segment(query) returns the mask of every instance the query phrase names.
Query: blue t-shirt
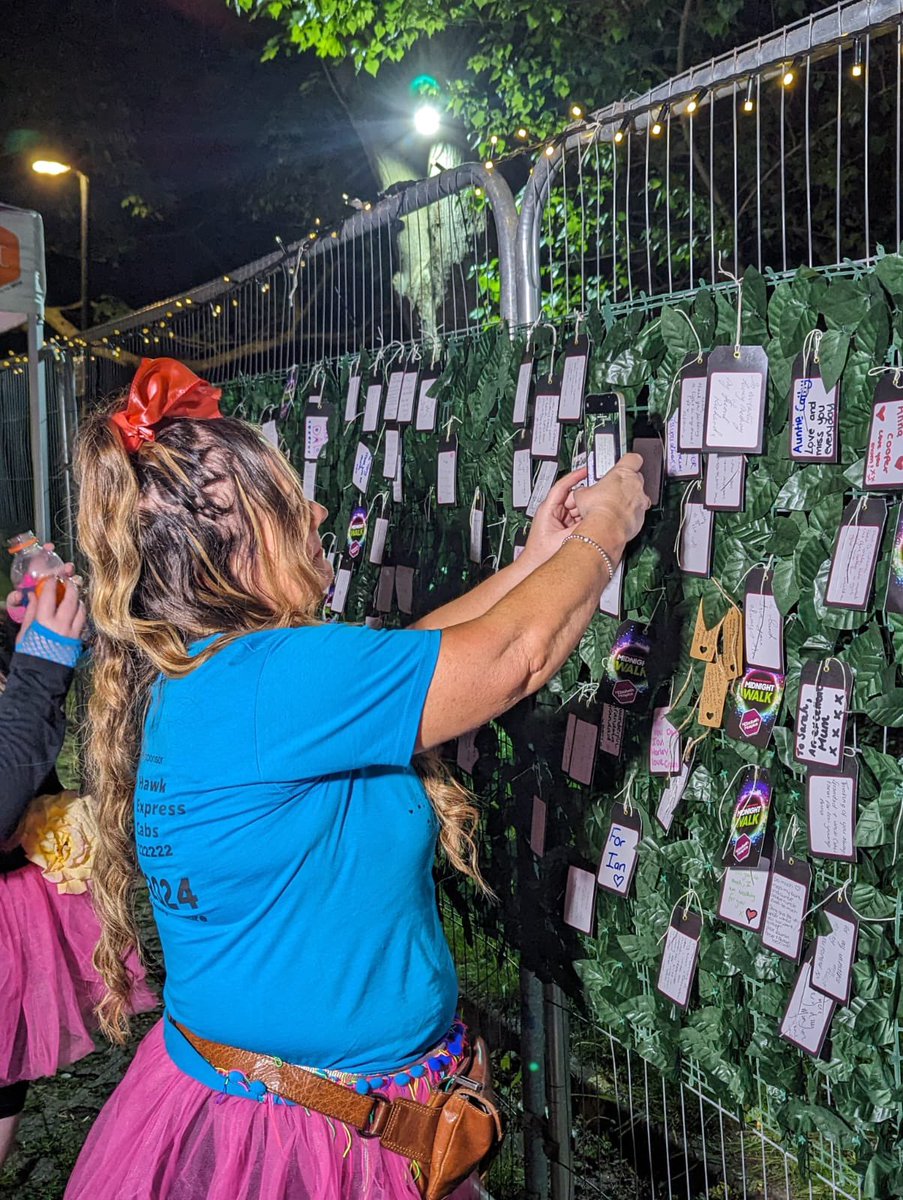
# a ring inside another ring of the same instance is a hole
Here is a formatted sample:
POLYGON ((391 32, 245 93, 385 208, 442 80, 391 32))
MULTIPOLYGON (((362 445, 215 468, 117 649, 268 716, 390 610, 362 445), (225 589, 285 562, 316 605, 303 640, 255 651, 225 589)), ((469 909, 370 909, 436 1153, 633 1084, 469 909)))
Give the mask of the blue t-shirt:
MULTIPOLYGON (((309 1066, 375 1073, 399 1066, 434 1047, 453 1020, 458 991, 454 968, 438 916, 432 874, 438 825, 427 795, 411 765, 422 710, 438 657, 439 631, 379 631, 337 624, 244 635, 184 678, 159 680, 152 691, 134 797, 138 859, 148 881, 166 964, 165 1004, 168 1014, 202 1037, 309 1066)), ((218 1079, 167 1021, 167 1045, 178 1066, 203 1082, 219 1087, 218 1079)))

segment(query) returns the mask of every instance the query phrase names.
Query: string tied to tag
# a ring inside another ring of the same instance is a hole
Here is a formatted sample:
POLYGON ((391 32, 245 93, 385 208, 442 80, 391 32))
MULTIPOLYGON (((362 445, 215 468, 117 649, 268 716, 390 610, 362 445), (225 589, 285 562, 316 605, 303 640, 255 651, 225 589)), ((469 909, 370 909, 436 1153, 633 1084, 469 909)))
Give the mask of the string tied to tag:
POLYGON ((487 530, 501 527, 501 531, 499 535, 498 547, 497 551, 493 557, 493 570, 498 572, 502 552, 504 548, 508 520, 508 516, 506 512, 499 521, 493 522, 487 525, 487 530))
POLYGON ((815 365, 820 364, 820 347, 823 336, 823 332, 815 327, 806 336, 803 347, 803 371, 808 376, 810 356, 815 365))
POLYGON ((792 813, 790 821, 780 844, 781 853, 786 857, 788 849, 792 846, 794 840, 799 830, 799 823, 796 815, 792 813))
POLYGON ((681 920, 685 921, 691 909, 695 909, 700 918, 701 925, 705 925, 705 915, 699 895, 694 888, 689 887, 685 893, 679 897, 672 907, 671 914, 665 931, 658 939, 658 944, 665 940, 669 931, 674 925, 674 919, 677 912, 681 909, 681 920))
POLYGON ((614 799, 618 799, 623 796, 622 806, 626 817, 634 812, 633 801, 633 791, 637 769, 633 768, 628 774, 626 778, 625 783, 621 790, 615 794, 614 799))
POLYGON ((571 693, 563 698, 559 706, 560 709, 575 699, 580 703, 589 705, 595 701, 600 685, 600 681, 584 681, 577 683, 571 693))
POLYGON ((743 280, 722 266, 722 251, 718 251, 718 272, 735 283, 737 290, 737 319, 733 354, 736 359, 740 359, 742 336, 743 280))
MULTIPOLYGON (((742 764, 736 771, 724 789, 719 799, 716 811, 719 825, 719 831, 724 832, 723 815, 723 810, 724 802, 740 774, 747 769, 748 764, 742 764)), ((733 833, 733 827, 734 821, 732 816, 731 827, 729 835, 733 833)), ((759 771, 757 766, 756 771, 759 771)))
POLYGON ((554 371, 557 349, 558 335, 556 326, 550 322, 543 322, 543 326, 551 330, 552 338, 552 343, 549 366, 548 381, 551 382, 554 376, 554 371))
POLYGON ((896 389, 901 387, 901 376, 903 376, 903 357, 899 347, 895 346, 892 349, 893 359, 892 363, 871 368, 868 372, 868 377, 873 377, 888 373, 893 373, 893 385, 896 389))
POLYGON ((380 511, 379 516, 384 518, 386 506, 389 498, 389 493, 386 489, 375 495, 366 513, 367 521, 369 522, 377 503, 380 502, 380 511))
POLYGON ((455 423, 462 424, 462 420, 456 415, 453 412, 444 426, 444 440, 447 441, 450 439, 452 428, 455 423))
POLYGON ((335 547, 337 540, 337 535, 332 531, 327 531, 321 538, 321 545, 323 550, 324 556, 327 556, 335 547), (327 550, 327 545, 328 539, 332 539, 329 543, 329 550, 327 550))

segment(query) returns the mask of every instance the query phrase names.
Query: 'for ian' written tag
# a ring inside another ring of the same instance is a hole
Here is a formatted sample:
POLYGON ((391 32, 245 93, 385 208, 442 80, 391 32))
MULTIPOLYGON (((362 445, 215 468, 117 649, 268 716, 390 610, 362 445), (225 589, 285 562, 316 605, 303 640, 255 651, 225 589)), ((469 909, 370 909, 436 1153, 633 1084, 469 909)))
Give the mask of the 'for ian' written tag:
POLYGON ((639 819, 634 812, 628 813, 621 804, 615 804, 612 809, 611 820, 601 858, 597 878, 598 886, 604 890, 622 897, 628 896, 637 865, 637 849, 643 834, 639 819))

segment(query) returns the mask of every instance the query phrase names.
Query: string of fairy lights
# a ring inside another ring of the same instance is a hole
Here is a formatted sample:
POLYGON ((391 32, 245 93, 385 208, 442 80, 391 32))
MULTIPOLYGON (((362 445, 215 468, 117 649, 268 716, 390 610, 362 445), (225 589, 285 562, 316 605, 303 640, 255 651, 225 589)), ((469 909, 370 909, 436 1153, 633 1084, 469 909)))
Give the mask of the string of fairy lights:
MULTIPOLYGON (((754 114, 761 82, 775 79, 779 88, 788 91, 798 82, 802 63, 808 68, 809 58, 790 57, 758 72, 722 79, 715 88, 700 86, 657 104, 622 105, 628 111, 593 114, 582 104, 573 100, 568 107, 569 124, 553 137, 533 138, 525 124, 518 125, 511 136, 511 149, 503 135, 494 132, 478 147, 484 151, 482 166, 489 173, 531 156, 534 166, 544 158, 554 159, 567 145, 587 141, 609 141, 618 148, 632 135, 639 135, 638 117, 647 116, 646 131, 651 138, 660 139, 672 118, 695 118, 705 106, 738 89, 740 111, 747 116, 754 114)), ((222 276, 223 292, 212 300, 200 300, 188 293, 170 301, 164 315, 125 331, 115 326, 110 334, 89 342, 80 332, 69 336, 57 334, 47 340, 51 350, 90 353, 92 349, 115 359, 161 347, 178 336, 169 324, 207 303, 214 318, 222 316, 227 305, 238 310, 242 301, 229 290, 253 281, 253 277, 235 282, 229 274, 222 276)), ((329 227, 317 216, 298 254, 298 246, 285 247, 277 237, 285 259, 306 267, 305 254, 318 239, 341 237, 343 221, 329 227)), ((866 44, 861 35, 839 44, 852 54, 848 72, 854 80, 862 81, 866 73, 866 44)), ((0 368, 23 374, 29 356, 9 351, 6 359, 0 361, 0 368)), ((346 206, 369 213, 377 202, 355 198, 344 192, 341 199, 346 206)), ((271 288, 269 281, 258 281, 258 289, 263 295, 271 288)), ((478 201, 484 198, 484 188, 477 186, 472 190, 478 201)))

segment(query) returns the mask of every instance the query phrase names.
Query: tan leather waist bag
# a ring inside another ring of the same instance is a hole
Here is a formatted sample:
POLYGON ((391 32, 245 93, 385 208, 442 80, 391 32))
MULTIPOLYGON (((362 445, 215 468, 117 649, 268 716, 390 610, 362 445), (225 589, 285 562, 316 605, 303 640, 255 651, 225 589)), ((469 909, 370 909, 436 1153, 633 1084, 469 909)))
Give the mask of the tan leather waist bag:
POLYGON ((502 1120, 492 1088, 488 1051, 482 1037, 474 1040, 469 1057, 440 1089, 432 1092, 426 1104, 408 1099, 389 1100, 377 1093, 362 1095, 300 1067, 198 1037, 176 1021, 171 1022, 203 1058, 219 1072, 240 1071, 249 1082, 261 1081, 270 1092, 356 1129, 361 1136, 377 1138, 384 1148, 416 1162, 422 1171, 417 1183, 424 1200, 442 1200, 475 1171, 485 1171, 503 1139, 502 1120))

